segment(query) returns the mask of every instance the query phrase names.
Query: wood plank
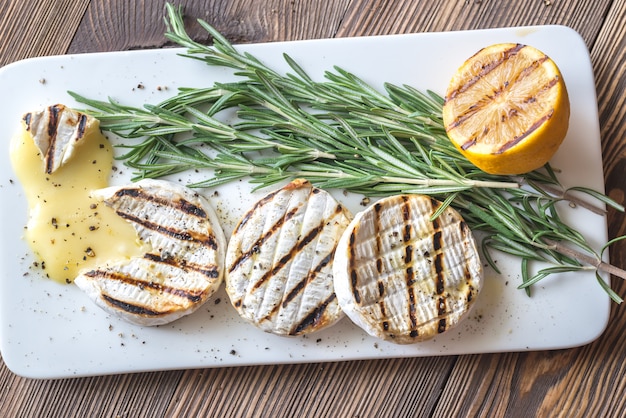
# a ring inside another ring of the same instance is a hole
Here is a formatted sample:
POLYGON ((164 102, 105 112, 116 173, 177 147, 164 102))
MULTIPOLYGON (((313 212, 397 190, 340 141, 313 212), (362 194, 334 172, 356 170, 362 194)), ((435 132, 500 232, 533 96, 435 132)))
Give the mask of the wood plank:
POLYGON ((368 416, 373 410, 385 416, 430 416, 438 397, 433 396, 445 383, 451 365, 454 361, 454 357, 440 357, 429 359, 405 359, 345 362, 321 364, 309 364, 199 370, 187 371, 181 380, 178 392, 173 395, 176 400, 168 411, 169 416, 251 416, 253 411, 255 416, 368 416))
POLYGON ((27 411, 26 416, 77 416, 126 416, 151 418, 164 415, 180 380, 182 372, 178 371, 70 379, 54 380, 36 380, 20 378, 12 374, 2 362, 0 374, 3 384, 0 393, 0 416, 18 416, 18 411, 27 411))
POLYGON ((561 24, 569 26, 581 34, 589 46, 593 42, 599 31, 611 1, 584 2, 580 1, 568 2, 552 0, 525 2, 490 0, 476 0, 454 1, 441 0, 421 1, 404 1, 368 0, 351 3, 342 24, 337 33, 337 37, 405 33, 430 32, 533 25, 561 24))
POLYGON ((0 3, 0 40, 0 66, 25 58, 66 53, 68 47, 75 33, 81 19, 89 3, 89 0, 45 0, 34 2, 27 8, 22 0, 5 0, 0 3))
MULTIPOLYGON (((624 181, 626 170, 626 162, 624 158, 626 151, 626 97, 626 36, 626 4, 622 2, 615 2, 606 19, 606 23, 599 35, 591 54, 596 78, 597 93, 599 100, 599 112, 607 193, 616 200, 622 202, 626 200, 624 188, 624 181)), ((623 216, 611 210, 609 214, 609 222, 613 237, 626 234, 626 222, 622 222, 623 216)), ((613 259, 617 261, 626 260, 626 246, 618 245, 613 259)))
MULTIPOLYGON (((190 36, 199 41, 208 42, 208 35, 195 21, 200 17, 215 27, 233 43, 248 43, 321 38, 328 38, 333 36, 350 1, 346 0, 327 2, 305 2, 289 0, 278 0, 267 2, 251 0, 234 1, 230 0, 219 0, 211 2, 195 1, 186 2, 185 7, 186 23, 190 36)), ((73 41, 69 48, 68 53, 87 51, 108 51, 156 48, 172 45, 162 36, 166 28, 162 18, 165 11, 161 2, 142 2, 138 4, 122 1, 93 0, 90 5, 73 41)))

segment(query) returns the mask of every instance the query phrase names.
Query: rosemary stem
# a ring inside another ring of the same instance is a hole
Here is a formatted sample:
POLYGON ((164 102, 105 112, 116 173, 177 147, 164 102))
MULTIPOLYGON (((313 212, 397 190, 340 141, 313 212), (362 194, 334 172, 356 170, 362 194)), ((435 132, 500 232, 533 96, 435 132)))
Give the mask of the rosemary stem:
POLYGON ((380 181, 390 183, 400 183, 420 185, 431 186, 455 186, 460 184, 472 187, 500 188, 505 189, 519 188, 520 184, 513 182, 498 182, 492 181, 470 180, 457 181, 455 180, 431 179, 432 178, 424 179, 407 178, 388 176, 382 176, 380 181))
POLYGON ((582 207, 588 210, 593 213, 600 215, 606 215, 606 209, 597 206, 566 191, 559 190, 558 188, 548 184, 543 184, 542 186, 543 190, 557 197, 562 198, 574 205, 582 207))
POLYGON ((553 250, 565 255, 573 258, 581 262, 592 266, 599 270, 621 278, 626 280, 626 270, 620 268, 611 264, 604 262, 600 259, 573 249, 557 241, 549 239, 545 239, 546 244, 550 245, 553 250))

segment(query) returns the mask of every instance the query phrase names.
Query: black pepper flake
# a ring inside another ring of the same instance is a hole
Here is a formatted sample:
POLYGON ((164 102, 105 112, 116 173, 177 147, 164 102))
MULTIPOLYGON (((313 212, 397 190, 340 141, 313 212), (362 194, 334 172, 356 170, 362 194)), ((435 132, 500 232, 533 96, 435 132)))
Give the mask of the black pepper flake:
POLYGON ((95 257, 95 253, 91 247, 87 247, 87 249, 85 251, 86 255, 90 257, 95 257))
POLYGON ((232 355, 236 355, 237 353, 234 349, 230 351, 231 356, 232 355))
POLYGON ((51 220, 51 222, 52 226, 56 229, 58 229, 58 225, 57 220, 54 216, 51 220))
POLYGON ((90 226, 89 227, 89 231, 94 231, 98 229, 98 227, 93 225, 92 225, 90 226))

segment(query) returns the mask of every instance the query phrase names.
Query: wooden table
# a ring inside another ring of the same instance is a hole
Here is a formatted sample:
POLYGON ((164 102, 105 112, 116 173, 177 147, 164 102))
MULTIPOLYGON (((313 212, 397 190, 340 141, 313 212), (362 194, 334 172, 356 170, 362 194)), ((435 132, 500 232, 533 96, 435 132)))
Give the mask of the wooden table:
MULTIPOLYGON (((586 346, 567 350, 404 359, 174 371, 48 381, 31 380, 14 376, 2 362, 0 366, 0 416, 89 416, 134 417, 178 416, 335 416, 339 417, 468 416, 619 416, 626 407, 626 358, 625 307, 614 304, 608 329, 598 340, 586 346)), ((441 31, 541 24, 558 24, 570 26, 581 34, 590 50, 596 79, 607 194, 624 204, 626 187, 626 2, 619 0, 455 0, 345 0, 331 1, 279 0, 267 1, 245 0, 185 1, 188 16, 205 18, 236 43, 441 31)), ((28 57, 58 54, 168 47, 164 38, 163 3, 122 0, 3 0, 0 4, 0 66, 28 57)), ((611 237, 626 233, 623 215, 609 212, 609 232, 611 237)), ((611 251, 611 263, 626 267, 626 244, 617 244, 611 251)), ((626 283, 614 277, 612 286, 626 298, 626 283)), ((198 26, 190 26, 192 35, 201 40, 204 35, 198 26)))

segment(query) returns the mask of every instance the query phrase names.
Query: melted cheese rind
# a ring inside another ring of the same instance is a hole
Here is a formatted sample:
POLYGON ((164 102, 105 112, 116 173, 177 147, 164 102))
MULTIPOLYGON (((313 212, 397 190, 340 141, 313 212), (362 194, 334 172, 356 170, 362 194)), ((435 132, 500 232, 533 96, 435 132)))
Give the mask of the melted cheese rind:
POLYGON ((40 261, 40 265, 51 279, 60 282, 71 282, 82 268, 91 268, 108 260, 123 260, 145 252, 133 228, 97 199, 91 196, 92 191, 107 186, 113 162, 113 150, 107 139, 101 134, 97 123, 92 123, 78 147, 73 157, 51 174, 45 173, 45 165, 31 133, 24 126, 21 132, 12 139, 10 153, 13 168, 24 190, 29 205, 28 218, 24 238, 40 261))

